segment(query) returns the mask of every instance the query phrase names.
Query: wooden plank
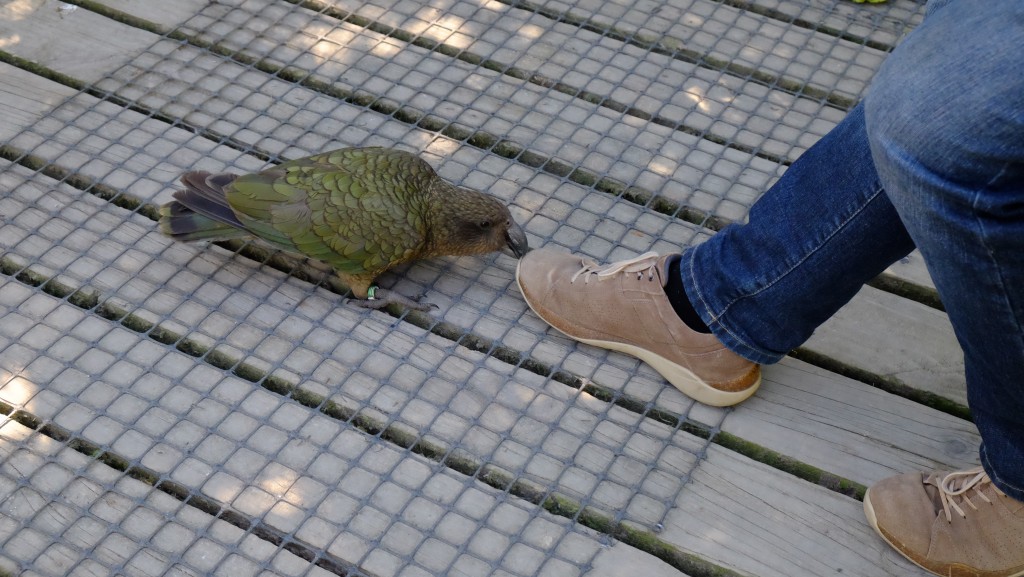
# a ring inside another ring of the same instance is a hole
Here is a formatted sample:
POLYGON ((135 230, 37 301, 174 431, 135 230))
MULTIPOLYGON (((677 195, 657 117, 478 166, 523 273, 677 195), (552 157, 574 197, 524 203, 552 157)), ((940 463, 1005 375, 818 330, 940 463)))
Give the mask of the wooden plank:
MULTIPOLYGON (((627 106, 657 106, 647 111, 701 130, 719 126, 718 134, 748 146, 763 147, 770 153, 793 156, 793 143, 799 139, 801 150, 820 137, 823 117, 838 123, 843 113, 735 78, 643 50, 570 25, 548 22, 544 17, 497 4, 476 13, 460 3, 449 8, 460 14, 489 14, 495 9, 511 28, 538 30, 541 37, 531 41, 534 46, 548 46, 548 58, 505 47, 496 50, 495 55, 517 58, 510 64, 585 88, 604 82, 623 68, 600 69, 582 58, 568 69, 557 59, 594 50, 621 52, 631 63, 621 66, 630 71, 627 90, 620 85, 611 97, 627 106), (566 51, 558 48, 572 42, 594 45, 566 51), (779 124, 786 127, 781 140, 771 140, 770 133, 779 131, 779 124), (656 103, 655 94, 665 102, 656 103), (558 36, 544 40, 545 34, 558 36)), ((367 84, 387 90, 390 82, 396 92, 419 88, 401 82, 401 78, 418 76, 416 69, 450 67, 450 60, 399 42, 387 42, 381 35, 321 16, 307 23, 302 11, 292 10, 302 31, 283 35, 273 43, 250 42, 245 33, 222 36, 223 28, 198 18, 192 31, 206 40, 239 49, 264 50, 271 60, 291 64, 298 54, 307 68, 314 62, 323 78, 353 90, 367 84), (388 74, 374 77, 380 70, 377 54, 353 57, 359 46, 379 47, 382 41, 389 51, 400 48, 404 55, 388 65, 388 74), (403 71, 395 66, 399 62, 419 62, 403 71), (322 33, 312 36, 308 30, 318 30, 322 33)), ((431 38, 430 27, 416 26, 414 32, 438 41, 450 40, 460 49, 464 32, 439 31, 431 38)), ((269 3, 262 11, 247 3, 244 9, 253 11, 251 17, 263 12, 280 27, 287 25, 269 3)), ((563 108, 565 104, 552 103, 534 105, 532 111, 563 108)), ((461 104, 449 102, 431 107, 434 115, 461 104)), ((484 27, 484 22, 459 21, 468 30, 484 27)), ((570 155, 574 142, 563 142, 557 152, 570 155)), ((429 90, 416 96, 422 103, 431 96, 429 90)), ((471 111, 457 116, 472 124, 471 111)), ((492 111, 483 111, 476 122, 484 122, 492 111)), ((514 90, 495 87, 493 93, 509 93, 514 90)), ((672 159, 658 159, 656 165, 672 164, 672 159)), ((511 102, 509 115, 516 111, 518 102, 511 102)), ((492 54, 486 50, 476 56, 486 57, 492 54)), ((652 182, 649 186, 653 191, 661 188, 652 182)), ((438 22, 447 22, 446 18, 438 16, 438 22)), ((344 10, 358 7, 340 5, 344 10)), ((388 19, 399 15, 390 11, 388 19)), ((568 110, 563 116, 576 114, 568 110)))
POLYGON ((0 105, 4 111, 4 122, 0 123, 0 141, 9 141, 20 131, 32 125, 60 103, 75 94, 76 90, 50 82, 39 82, 37 75, 0 63, 3 67, 0 76, 0 105))
POLYGON ((841 362, 865 369, 877 375, 896 379, 919 390, 930 392, 967 406, 963 353, 946 313, 870 287, 864 287, 853 302, 846 306, 819 328, 805 345, 807 349, 821 353, 841 362))
MULTIPOLYGON (((528 69, 559 55, 565 44, 545 42, 542 36, 558 28, 558 24, 540 20, 537 25, 527 17, 514 15, 522 11, 493 1, 481 7, 451 0, 441 5, 434 3, 428 12, 395 3, 368 5, 346 0, 330 0, 330 6, 399 27, 407 24, 411 33, 488 57, 522 53, 515 63, 528 69), (523 19, 521 24, 503 28, 520 30, 523 36, 530 36, 530 47, 522 50, 523 42, 510 35, 504 44, 497 46, 493 37, 483 40, 481 31, 490 27, 496 17, 523 19), (541 29, 539 37, 526 32, 541 29)), ((872 6, 816 0, 804 3, 779 0, 755 0, 744 18, 756 23, 748 33, 758 36, 787 27, 789 19, 802 21, 878 44, 894 46, 902 36, 921 21, 923 12, 919 4, 911 0, 891 1, 884 6, 872 6), (766 12, 782 15, 782 20, 760 16, 766 12)), ((639 5, 617 5, 613 3, 592 3, 585 5, 548 3, 547 10, 561 10, 585 19, 592 13, 592 22, 614 27, 625 26, 627 31, 643 38, 654 37, 700 52, 722 51, 722 45, 709 43, 712 38, 705 25, 708 20, 723 22, 740 20, 743 10, 705 0, 674 0, 663 3, 654 14, 639 5)), ((174 3, 173 7, 140 0, 105 0, 104 4, 133 15, 168 26, 181 25, 192 15, 200 13, 207 4, 206 0, 190 0, 174 3)), ((806 38, 822 38, 828 44, 827 34, 806 30, 797 32, 805 37, 785 44, 810 50, 806 38)), ((860 51, 862 47, 844 42, 845 50, 860 51)), ((864 79, 865 70, 848 70, 864 79)), ((779 41, 779 37, 772 36, 771 41, 779 41)))
MULTIPOLYGON (((521 75, 536 75, 588 93, 584 99, 608 98, 623 108, 632 108, 657 118, 662 122, 683 124, 690 131, 707 131, 714 135, 772 155, 793 159, 824 133, 825 127, 841 121, 844 112, 822 106, 820 102, 770 88, 718 70, 710 70, 579 27, 556 22, 543 15, 493 2, 486 9, 474 9, 472 3, 452 2, 452 16, 439 15, 435 24, 423 23, 420 15, 399 3, 381 16, 387 26, 409 24, 414 34, 466 50, 474 57, 495 59, 491 66, 516 67, 521 75), (465 31, 452 31, 452 18, 467 30, 489 30, 482 38, 469 40, 465 31), (501 26, 487 26, 496 17, 500 18, 501 26)), ((356 83, 380 83, 373 66, 361 66, 357 60, 345 74, 324 72, 328 78, 350 78, 356 83)), ((322 41, 315 46, 325 55, 334 52, 343 60, 350 57, 352 41, 343 42, 343 50, 322 41)), ((343 27, 359 41, 375 47, 379 42, 377 34, 352 27, 343 27)), ((403 52, 420 53, 413 45, 391 41, 403 52)), ((335 19, 317 18, 323 31, 335 26, 335 19)), ((504 105, 514 112, 524 97, 519 95, 504 105)), ((531 105, 531 112, 555 110, 553 105, 531 105)), ((290 39, 300 49, 310 51, 299 35, 290 39)), ((351 2, 331 2, 344 10, 357 8, 351 2)), ((207 38, 237 44, 231 36, 207 38)), ((514 93, 496 88, 487 93, 497 95, 514 93)), ((286 61, 284 49, 272 53, 286 61)), ((656 164, 672 163, 671 157, 656 164)), ((411 54, 405 60, 417 61, 411 54)), ((567 111, 562 117, 575 116, 567 111)))
POLYGON ((714 445, 693 477, 692 483, 677 501, 665 525, 671 543, 742 573, 762 577, 816 577, 840 574, 847 577, 924 576, 929 574, 907 561, 878 537, 865 521, 861 503, 816 486, 794 480, 760 463, 754 463, 714 445))
POLYGON ((0 140, 68 169, 101 180, 108 185, 130 190, 132 194, 149 201, 158 195, 166 202, 181 175, 189 169, 256 171, 266 166, 265 162, 226 146, 220 146, 202 136, 181 128, 173 127, 145 115, 93 97, 6 64, 0 62, 0 86, 17 96, 0 101, 4 114, 16 122, 0 123, 0 140))
MULTIPOLYGON (((759 178, 763 184, 773 177, 777 169, 773 163, 759 159, 750 160, 748 156, 733 150, 724 150, 719 146, 686 134, 655 126, 639 128, 628 128, 633 137, 652 141, 652 148, 695 149, 693 153, 703 159, 715 159, 709 170, 715 174, 707 177, 682 164, 674 163, 673 168, 649 173, 645 178, 651 179, 652 184, 670 184, 666 196, 680 200, 685 199, 696 207, 710 210, 715 207, 726 216, 738 218, 745 212, 745 207, 759 188, 756 182, 759 178), (741 180, 744 184, 725 187, 726 178, 735 179, 739 168, 748 162, 752 163, 741 180), (712 184, 716 189, 709 192, 698 189, 705 184, 712 184), (723 203, 721 195, 729 196, 723 203)), ((191 120, 212 122, 214 128, 220 128, 216 120, 222 115, 209 116, 199 111, 187 113, 180 103, 160 100, 160 93, 148 94, 142 102, 172 114, 180 114, 191 120)), ((564 114, 567 103, 573 105, 572 113, 594 114, 598 117, 593 122, 608 123, 620 115, 603 109, 597 109, 592 105, 584 105, 578 110, 576 101, 565 95, 554 95, 555 102, 549 103, 564 114)), ((567 150, 576 149, 599 165, 589 167, 604 173, 608 158, 602 153, 584 150, 569 143, 567 150)), ((186 70, 176 71, 187 76, 198 73, 202 76, 197 80, 200 91, 207 88, 205 84, 219 85, 221 78, 208 78, 208 71, 188 70, 184 63, 178 63, 186 70)), ((636 165, 620 161, 611 175, 630 179, 637 171, 636 165)), ((160 74, 152 74, 158 78, 154 81, 165 84, 164 91, 179 89, 181 85, 160 74)), ((104 21, 105 28, 109 34, 116 34, 122 25, 112 21, 104 21)), ((620 145, 623 137, 609 138, 607 144, 598 144, 597 148, 620 145)), ((246 66, 234 65, 230 74, 245 74, 246 66)), ((288 82, 278 81, 273 83, 285 92, 291 89, 288 82)), ((541 88, 525 84, 523 89, 538 94, 544 92, 541 88)), ((74 69, 62 67, 58 61, 55 67, 58 71, 74 74, 74 69)), ((134 48, 140 50, 157 37, 151 36, 134 48)), ((200 58, 201 50, 186 47, 193 58, 200 58)), ((549 126, 550 118, 536 120, 535 126, 549 126)), ((265 141, 261 143, 275 153, 282 150, 265 141)), ((463 63, 455 63, 454 67, 466 70, 476 70, 463 63)), ((423 139, 432 139, 436 136, 424 131, 418 131, 423 139)), ((554 153, 560 141, 552 141, 555 148, 540 150, 554 153)), ((177 42, 166 42, 167 49, 178 48, 177 42)), ((221 101, 208 102, 208 106, 222 106, 221 101)), ((15 50, 18 55, 31 59, 30 53, 20 53, 15 50)), ((361 110, 354 106, 350 108, 354 116, 361 110)), ((143 71, 123 71, 129 76, 143 71)), ((475 82, 480 80, 474 76, 467 81, 475 82)), ((487 109, 484 114, 492 114, 495 110, 487 109)), ((261 86, 252 86, 252 90, 260 90, 261 86)), ((163 74, 173 74, 165 68, 163 74)), ((259 140, 259 134, 253 134, 255 140, 259 140)), ((515 108, 524 114, 525 109, 515 108)), ((111 85, 101 84, 105 89, 111 85)), ((203 99, 210 99, 206 93, 203 99)), ((143 78, 136 83, 147 81, 143 78)), ((365 136, 361 131, 357 136, 365 136)))
POLYGON ((63 12, 56 10, 56 3, 45 0, 15 0, 0 6, 0 38, 4 39, 0 49, 30 60, 35 63, 52 69, 73 71, 75 77, 87 82, 95 82, 107 73, 134 59, 155 37, 150 33, 123 25, 112 31, 107 19, 85 9, 63 12))
MULTIPOLYGON (((472 2, 452 1, 433 8, 429 15, 392 0, 387 11, 378 17, 387 25, 405 27, 413 33, 495 61, 575 87, 669 121, 684 124, 692 130, 705 130, 717 136, 792 160, 821 136, 823 127, 840 121, 844 112, 815 101, 748 81, 746 77, 649 50, 643 43, 659 39, 665 41, 662 50, 688 49, 688 42, 637 29, 627 22, 630 15, 642 18, 652 14, 607 2, 585 2, 570 11, 569 21, 578 21, 603 11, 624 12, 615 22, 626 27, 625 34, 639 34, 640 46, 617 40, 621 34, 603 35, 599 30, 558 21, 546 15, 493 2, 478 10, 472 2), (466 35, 462 28, 492 31, 488 34, 466 35), (490 23, 500 17, 499 27, 490 23)), ((358 1, 330 0, 329 4, 347 11, 360 11, 358 1)), ((543 9, 559 12, 567 8, 565 3, 547 2, 543 9)), ((702 2, 704 7, 714 11, 734 10, 721 4, 702 2)), ((668 23, 656 15, 651 22, 668 23)), ((752 25, 766 20, 756 15, 752 25)))
POLYGON ((211 4, 211 0, 176 0, 172 2, 164 2, 149 0, 102 0, 100 4, 145 20, 159 24, 170 29, 178 27, 186 22, 211 4))
POLYGON ((892 475, 916 470, 961 469, 977 466, 980 437, 975 426, 971 423, 792 359, 765 368, 762 387, 755 396, 737 407, 726 418, 722 425, 723 430, 835 474, 868 485, 892 475))
POLYGON ((899 278, 921 286, 934 289, 935 287, 925 264, 922 255, 916 250, 905 258, 889 267, 886 272, 899 278))
POLYGON ((599 552, 593 563, 593 569, 587 573, 587 577, 622 577, 626 575, 635 574, 653 577, 686 577, 685 573, 679 571, 660 560, 649 555, 642 554, 635 549, 626 545, 620 541, 616 541, 610 546, 599 552))

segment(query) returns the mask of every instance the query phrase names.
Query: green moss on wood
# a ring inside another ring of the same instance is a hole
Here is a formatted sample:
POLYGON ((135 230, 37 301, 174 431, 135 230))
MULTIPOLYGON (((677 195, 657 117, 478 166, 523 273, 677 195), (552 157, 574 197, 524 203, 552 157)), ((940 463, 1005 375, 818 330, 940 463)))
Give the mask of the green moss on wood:
POLYGON ((818 468, 721 430, 712 438, 713 442, 757 461, 793 475, 814 484, 825 486, 834 490, 842 488, 848 491, 847 495, 861 499, 866 489, 863 485, 846 479, 842 479, 818 468))
POLYGON ((217 349, 211 349, 204 358, 207 362, 212 365, 223 370, 227 370, 230 369, 236 365, 238 361, 234 358, 226 353, 217 349))

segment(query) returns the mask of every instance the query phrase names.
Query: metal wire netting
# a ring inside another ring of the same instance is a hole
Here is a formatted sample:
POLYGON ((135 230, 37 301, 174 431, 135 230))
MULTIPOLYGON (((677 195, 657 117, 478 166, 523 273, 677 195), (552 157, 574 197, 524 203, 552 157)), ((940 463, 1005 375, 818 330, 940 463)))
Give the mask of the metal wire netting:
MULTIPOLYGON (((341 305, 344 292, 324 265, 247 244, 178 245, 155 230, 155 207, 169 200, 178 177, 187 170, 244 171, 342 146, 390 145, 419 153, 451 182, 489 192, 507 202, 535 246, 556 245, 603 262, 649 250, 676 251, 743 217, 755 198, 860 98, 886 50, 921 17, 920 5, 900 1, 869 13, 839 2, 474 2, 218 0, 160 38, 127 64, 79 90, 7 143, 1 163, 0 400, 3 409, 0 523, 1 556, 26 574, 583 575, 612 543, 657 539, 669 511, 692 477, 727 411, 694 404, 633 358, 576 344, 531 315, 513 283, 514 262, 506 256, 438 259, 402 268, 379 280, 405 294, 423 294, 438 310, 390 315, 341 305)), ((707 568, 709 562, 681 555, 668 561, 707 568)))

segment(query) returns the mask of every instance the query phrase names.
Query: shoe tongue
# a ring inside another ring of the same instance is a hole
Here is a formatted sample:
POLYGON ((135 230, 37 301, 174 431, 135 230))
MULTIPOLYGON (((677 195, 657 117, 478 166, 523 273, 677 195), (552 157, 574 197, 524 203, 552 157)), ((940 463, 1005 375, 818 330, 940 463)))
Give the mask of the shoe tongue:
MULTIPOLYGON (((934 472, 924 477, 923 481, 924 487, 926 493, 933 503, 938 504, 939 502, 939 488, 946 473, 934 472)), ((941 509, 941 505, 938 505, 938 509, 941 509)))
POLYGON ((681 254, 675 253, 670 253, 660 257, 656 263, 655 267, 662 287, 666 287, 670 278, 670 268, 681 259, 681 254))

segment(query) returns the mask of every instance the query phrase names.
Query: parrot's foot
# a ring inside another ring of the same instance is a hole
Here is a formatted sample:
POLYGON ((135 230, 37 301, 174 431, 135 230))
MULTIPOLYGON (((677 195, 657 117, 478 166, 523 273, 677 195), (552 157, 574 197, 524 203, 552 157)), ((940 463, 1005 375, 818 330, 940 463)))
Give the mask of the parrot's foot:
POLYGON ((439 308, 435 305, 430 303, 421 303, 420 301, 424 295, 421 295, 415 298, 410 298, 388 289, 377 288, 371 292, 372 297, 367 299, 348 299, 355 305, 364 308, 378 310, 392 304, 396 304, 414 310, 427 312, 439 308))

